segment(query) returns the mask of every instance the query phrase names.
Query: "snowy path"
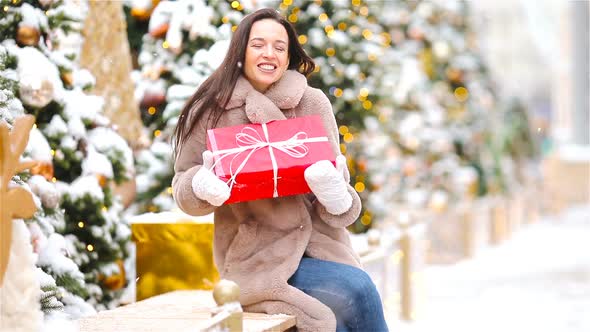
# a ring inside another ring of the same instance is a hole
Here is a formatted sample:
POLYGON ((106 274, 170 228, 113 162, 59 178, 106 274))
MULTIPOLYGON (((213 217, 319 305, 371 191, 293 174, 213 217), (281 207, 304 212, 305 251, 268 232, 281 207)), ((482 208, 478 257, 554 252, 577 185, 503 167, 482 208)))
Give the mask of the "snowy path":
POLYGON ((498 246, 482 251, 476 258, 453 265, 441 266, 428 266, 425 271, 426 298, 422 308, 418 308, 416 321, 412 323, 390 322, 390 330, 406 332, 447 331, 485 331, 590 332, 590 205, 571 209, 557 216, 547 217, 532 225, 525 225, 514 233, 511 239, 498 246))

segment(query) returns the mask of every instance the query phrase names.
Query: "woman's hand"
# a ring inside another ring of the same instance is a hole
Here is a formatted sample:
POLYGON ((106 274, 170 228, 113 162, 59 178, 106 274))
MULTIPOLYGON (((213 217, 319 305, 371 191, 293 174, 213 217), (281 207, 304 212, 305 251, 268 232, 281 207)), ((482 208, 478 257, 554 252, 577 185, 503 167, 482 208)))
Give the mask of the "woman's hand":
POLYGON ((226 183, 218 178, 210 169, 213 165, 213 156, 211 152, 207 150, 205 150, 202 155, 203 159, 203 164, 193 177, 192 182, 192 188, 197 198, 204 200, 215 206, 221 206, 230 196, 230 189, 226 183))
POLYGON ((346 166, 346 158, 340 154, 336 159, 336 168, 330 161, 326 160, 319 161, 310 166, 306 169, 304 174, 306 182, 319 201, 326 209, 331 214, 336 215, 340 215, 348 211, 352 205, 352 197, 347 189, 347 185, 344 179, 343 171, 346 166))

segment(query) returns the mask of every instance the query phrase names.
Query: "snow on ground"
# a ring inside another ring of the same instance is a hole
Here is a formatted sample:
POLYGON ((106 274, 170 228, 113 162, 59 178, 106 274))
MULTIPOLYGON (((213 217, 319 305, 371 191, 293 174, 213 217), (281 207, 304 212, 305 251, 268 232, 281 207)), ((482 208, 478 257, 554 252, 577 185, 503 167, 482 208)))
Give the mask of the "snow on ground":
POLYGON ((485 332, 489 331, 590 332, 590 205, 571 208, 558 215, 544 217, 536 223, 523 226, 514 233, 511 238, 500 245, 483 250, 473 259, 446 266, 426 266, 424 273, 425 297, 422 301, 424 307, 418 308, 416 321, 410 323, 391 320, 389 324, 390 331, 413 332, 440 331, 472 331, 485 332))

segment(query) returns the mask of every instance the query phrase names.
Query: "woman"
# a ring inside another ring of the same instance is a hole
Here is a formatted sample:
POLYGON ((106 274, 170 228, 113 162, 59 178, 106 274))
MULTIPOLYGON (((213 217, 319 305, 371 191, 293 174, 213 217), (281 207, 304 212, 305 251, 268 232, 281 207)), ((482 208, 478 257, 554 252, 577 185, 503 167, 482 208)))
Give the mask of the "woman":
POLYGON ((314 62, 299 45, 296 32, 290 24, 273 9, 261 9, 245 17, 236 30, 223 63, 199 88, 182 111, 175 133, 175 175, 173 181, 174 197, 179 207, 188 214, 205 215, 215 211, 214 259, 222 278, 235 281, 241 288, 240 301, 246 311, 296 315, 298 329, 302 331, 387 331, 380 298, 370 277, 360 269, 359 258, 352 249, 346 227, 355 221, 361 209, 359 196, 348 183, 350 175, 345 165, 345 158, 339 153, 339 138, 336 123, 329 100, 320 90, 309 87, 306 78, 315 68, 314 62), (305 170, 305 178, 313 194, 274 198, 223 205, 230 193, 228 186, 211 172, 213 154, 206 150, 206 129, 270 121, 310 115, 321 115, 334 152, 337 156, 337 168, 327 161, 317 162, 305 170))

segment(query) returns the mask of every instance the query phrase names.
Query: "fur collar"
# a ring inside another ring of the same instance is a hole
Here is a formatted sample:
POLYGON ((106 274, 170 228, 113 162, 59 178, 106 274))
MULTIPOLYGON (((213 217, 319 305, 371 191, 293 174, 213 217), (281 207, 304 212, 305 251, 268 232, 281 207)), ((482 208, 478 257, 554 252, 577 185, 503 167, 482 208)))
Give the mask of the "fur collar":
POLYGON ((266 123, 273 120, 281 120, 286 118, 281 110, 292 109, 298 105, 307 87, 307 80, 305 76, 294 70, 287 70, 283 75, 281 79, 275 83, 263 94, 254 89, 247 79, 243 75, 238 79, 234 91, 226 109, 232 109, 245 105, 245 111, 248 118, 252 123, 266 123))

